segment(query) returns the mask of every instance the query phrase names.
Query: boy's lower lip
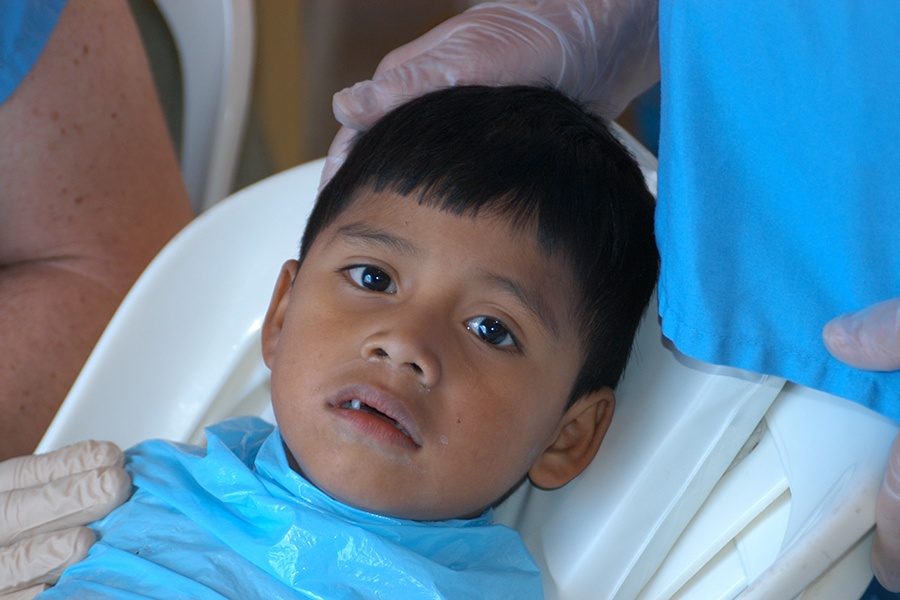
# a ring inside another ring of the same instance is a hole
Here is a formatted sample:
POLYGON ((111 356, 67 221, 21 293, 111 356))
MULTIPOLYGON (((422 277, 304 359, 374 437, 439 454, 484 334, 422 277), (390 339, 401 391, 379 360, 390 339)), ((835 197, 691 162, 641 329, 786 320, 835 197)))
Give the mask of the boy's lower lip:
POLYGON ((332 407, 338 417, 364 436, 386 445, 396 446, 406 449, 415 450, 420 447, 393 423, 383 416, 376 414, 348 408, 332 407))

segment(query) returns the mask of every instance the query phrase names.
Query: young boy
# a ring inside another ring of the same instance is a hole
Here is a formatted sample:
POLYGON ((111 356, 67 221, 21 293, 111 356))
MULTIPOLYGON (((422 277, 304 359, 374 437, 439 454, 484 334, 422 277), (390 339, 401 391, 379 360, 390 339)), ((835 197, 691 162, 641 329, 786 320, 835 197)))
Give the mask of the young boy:
POLYGON ((344 165, 321 193, 304 233, 299 258, 282 267, 262 331, 264 360, 272 370, 272 400, 278 428, 254 419, 235 419, 208 429, 208 449, 146 441, 131 451, 128 466, 137 490, 130 501, 94 526, 100 539, 87 560, 69 569, 46 597, 104 597, 541 598, 540 574, 514 531, 491 524, 491 508, 527 478, 541 488, 558 488, 579 474, 593 458, 613 416, 614 389, 624 368, 636 328, 656 280, 658 260, 653 237, 653 200, 634 161, 601 122, 555 91, 530 87, 460 87, 437 92, 398 108, 357 139, 344 165))

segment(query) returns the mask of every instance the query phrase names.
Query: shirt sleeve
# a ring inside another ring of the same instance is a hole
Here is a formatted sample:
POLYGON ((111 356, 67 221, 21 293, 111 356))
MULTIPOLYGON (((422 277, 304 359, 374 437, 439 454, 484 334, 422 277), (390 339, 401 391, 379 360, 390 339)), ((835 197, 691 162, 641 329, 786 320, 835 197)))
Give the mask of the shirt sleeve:
POLYGON ((18 86, 37 60, 58 21, 67 0, 3 0, 0 4, 0 102, 5 102, 18 86))

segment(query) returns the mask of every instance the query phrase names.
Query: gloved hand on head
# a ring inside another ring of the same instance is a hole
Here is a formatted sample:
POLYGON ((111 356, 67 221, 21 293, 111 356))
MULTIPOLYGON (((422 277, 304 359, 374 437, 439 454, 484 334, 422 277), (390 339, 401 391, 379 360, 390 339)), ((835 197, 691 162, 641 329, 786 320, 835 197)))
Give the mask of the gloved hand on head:
POLYGON ((94 533, 83 525, 103 517, 127 498, 131 492, 130 478, 122 468, 124 460, 121 450, 112 443, 86 441, 48 454, 20 457, 0 462, 0 600, 31 598, 53 584, 67 566, 84 558, 95 539, 94 533))
MULTIPOLYGON (((823 330, 823 338, 828 349, 838 359, 850 365, 861 369, 885 371, 900 370, 900 297, 875 304, 856 313, 841 316, 829 322, 823 330)), ((893 445, 883 484, 876 503, 876 532, 872 555, 872 566, 878 580, 886 588, 892 591, 900 591, 900 436, 893 445)))
POLYGON ((459 84, 481 84, 548 83, 557 87, 603 116, 614 117, 636 96, 658 80, 658 2, 650 0, 508 0, 478 5, 438 26, 419 38, 389 53, 380 63, 372 79, 357 84, 336 94, 333 103, 335 116, 344 125, 331 146, 322 181, 327 182, 341 163, 353 131, 365 129, 389 110, 410 99, 437 89, 459 84))

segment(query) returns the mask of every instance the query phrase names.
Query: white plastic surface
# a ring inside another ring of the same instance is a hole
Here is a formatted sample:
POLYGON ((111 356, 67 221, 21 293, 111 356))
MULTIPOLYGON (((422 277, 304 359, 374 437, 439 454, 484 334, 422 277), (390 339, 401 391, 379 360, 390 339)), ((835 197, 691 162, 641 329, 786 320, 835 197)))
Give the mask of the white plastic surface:
POLYGON ((174 38, 180 61, 184 96, 181 159, 182 174, 195 212, 200 213, 230 193, 248 110, 254 54, 254 21, 252 0, 155 0, 174 38))
MULTIPOLYGON (((787 386, 766 418, 768 429, 779 451, 780 465, 772 462, 771 469, 781 468, 791 483, 791 514, 784 533, 784 541, 776 564, 756 578, 742 599, 766 599, 793 598, 818 579, 870 532, 874 524, 875 500, 887 462, 888 451, 898 432, 897 425, 892 421, 856 404, 800 386, 787 386)), ((856 597, 863 592, 871 576, 867 560, 855 578, 856 597)), ((842 578, 845 585, 854 582, 848 573, 842 578)), ((819 586, 819 598, 827 590, 819 586)), ((832 596, 836 598, 855 596, 832 596)))
POLYGON ((587 471, 569 485, 552 493, 526 487, 498 510, 498 519, 518 529, 544 572, 546 598, 636 598, 763 417, 783 384, 782 380, 701 364, 681 356, 662 343, 653 305, 637 338, 635 353, 617 393, 617 408, 611 427, 597 457, 587 471))
POLYGON ((802 591, 804 599, 856 600, 864 591, 872 577, 865 544, 874 522, 874 502, 887 460, 887 452, 897 432, 897 424, 854 403, 788 383, 764 418, 757 445, 725 474, 639 598, 682 598, 686 599, 733 598, 739 591, 741 600, 760 599, 771 600, 796 598, 802 591))

